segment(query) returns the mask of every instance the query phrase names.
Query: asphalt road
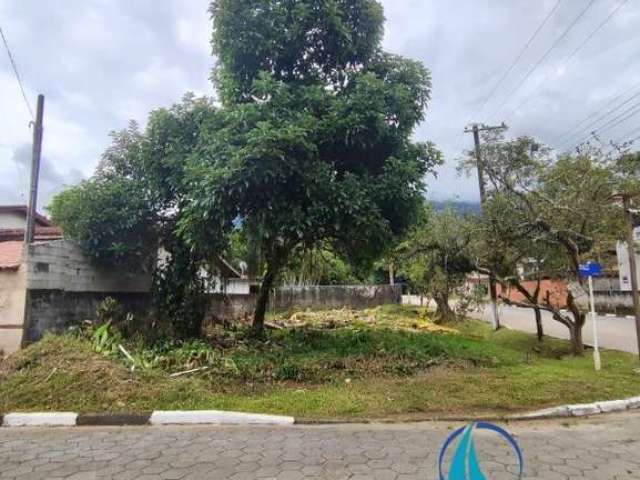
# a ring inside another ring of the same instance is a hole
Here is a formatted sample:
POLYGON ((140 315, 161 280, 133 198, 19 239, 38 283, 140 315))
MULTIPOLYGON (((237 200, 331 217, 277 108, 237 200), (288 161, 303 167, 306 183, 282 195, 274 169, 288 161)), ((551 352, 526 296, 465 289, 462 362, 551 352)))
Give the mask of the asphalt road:
MULTIPOLYGON (((638 348, 634 318, 618 317, 596 316, 599 345, 604 348, 626 351, 632 353, 638 353, 638 348)), ((536 332, 534 312, 530 309, 514 307, 501 306, 501 323, 509 328, 534 333, 536 332)), ((558 322, 554 321, 548 312, 543 312, 543 327, 545 334, 554 337, 568 339, 568 329, 558 322)), ((591 321, 589 318, 583 330, 583 339, 586 344, 593 345, 593 330, 591 321)), ((481 312, 473 312, 468 315, 487 321, 491 320, 489 306, 481 312)))
MULTIPOLYGON (((0 479, 71 479, 76 480, 117 479, 121 480, 202 479, 212 480, 275 479, 281 480, 312 479, 389 480, 436 479, 438 451, 451 431, 463 423, 434 423, 267 427, 153 427, 97 428, 91 427, 40 429, 32 428, 0 428, 0 479)), ((571 480, 575 479, 614 480, 640 479, 640 413, 601 416, 590 419, 526 422, 504 425, 520 444, 524 458, 524 479, 571 480)), ((479 431, 474 437, 482 470, 489 480, 516 479, 517 458, 506 444, 492 432, 479 431)))

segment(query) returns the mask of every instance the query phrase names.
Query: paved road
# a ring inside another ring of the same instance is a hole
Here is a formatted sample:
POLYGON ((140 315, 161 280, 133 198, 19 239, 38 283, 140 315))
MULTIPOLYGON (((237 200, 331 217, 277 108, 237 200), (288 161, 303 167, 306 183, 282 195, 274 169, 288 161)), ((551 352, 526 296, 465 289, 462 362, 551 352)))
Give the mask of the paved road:
MULTIPOLYGON (((615 317, 597 316, 597 327, 600 347, 625 351, 632 353, 638 353, 638 349, 634 319, 625 317, 615 317)), ((534 311, 529 309, 501 306, 501 323, 510 328, 533 333, 536 333, 534 311)), ((552 319, 548 312, 543 312, 543 327, 546 335, 568 339, 568 329, 552 319)), ((584 341, 588 344, 592 344, 593 338, 591 322, 589 318, 583 331, 584 341)), ((470 314, 472 317, 490 321, 490 315, 489 306, 482 312, 475 312, 470 314)))
MULTIPOLYGON (((438 450, 449 433, 461 424, 444 423, 267 427, 153 427, 50 429, 0 429, 0 479, 71 479, 75 480, 116 479, 122 480, 199 479, 280 479, 317 479, 386 480, 435 479, 438 450)), ((525 457, 525 479, 580 479, 615 480, 640 479, 640 412, 596 417, 592 419, 515 423, 506 427, 517 438, 525 457)), ((476 441, 482 467, 489 480, 512 479, 516 461, 507 446, 491 434, 479 432, 476 441)))

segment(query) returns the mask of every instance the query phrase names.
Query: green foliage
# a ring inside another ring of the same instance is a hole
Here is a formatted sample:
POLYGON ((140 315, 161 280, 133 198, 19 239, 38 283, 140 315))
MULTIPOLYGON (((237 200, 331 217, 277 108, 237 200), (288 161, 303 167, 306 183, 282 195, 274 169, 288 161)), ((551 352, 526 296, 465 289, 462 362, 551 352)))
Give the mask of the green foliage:
POLYGON ((49 208, 53 221, 62 228, 65 236, 77 240, 85 250, 102 266, 115 266, 122 269, 134 271, 141 271, 150 269, 150 261, 157 248, 157 230, 154 216, 144 198, 140 196, 140 186, 136 181, 122 177, 93 178, 61 192, 52 199, 49 208))
POLYGON ((176 225, 182 214, 184 204, 188 201, 189 189, 185 176, 186 159, 192 152, 201 123, 214 110, 210 100, 187 94, 181 103, 167 109, 157 109, 150 114, 145 131, 141 132, 133 121, 126 130, 112 133, 113 143, 107 148, 93 177, 60 193, 52 200, 50 208, 53 220, 63 229, 65 236, 77 240, 98 263, 106 267, 149 272, 153 277, 153 296, 156 314, 159 321, 170 320, 174 325, 174 331, 181 336, 198 336, 206 303, 204 279, 197 272, 212 259, 195 255, 178 234, 176 225), (163 250, 163 259, 158 263, 158 250, 163 250))
POLYGON ((430 96, 430 74, 420 63, 381 51, 382 8, 373 0, 288 2, 213 1, 212 8, 214 27, 213 46, 219 60, 214 73, 224 106, 209 116, 203 127, 186 171, 193 194, 180 221, 181 234, 202 257, 223 249, 239 218, 260 233, 258 249, 264 261, 264 280, 255 318, 256 329, 261 329, 267 293, 295 250, 307 251, 326 246, 355 264, 368 264, 385 252, 394 237, 403 233, 414 220, 422 198, 424 176, 441 160, 433 145, 411 142, 410 134, 422 119, 430 96))
POLYGON ((329 249, 320 247, 318 248, 304 250, 300 249, 294 253, 282 275, 284 283, 288 285, 350 285, 360 283, 353 270, 350 265, 329 249))
POLYGON ((214 77, 224 101, 230 103, 250 101, 256 80, 264 71, 278 81, 305 84, 321 82, 337 87, 343 85, 348 74, 367 64, 382 39, 384 18, 382 8, 376 0, 325 1, 321 2, 309 0, 289 2, 250 0, 217 0, 212 2, 210 9, 213 20, 213 52, 218 58, 218 63, 214 71, 214 77))
POLYGON ((217 61, 214 77, 223 106, 215 108, 210 100, 186 95, 182 103, 152 112, 143 133, 133 124, 126 131, 114 134, 114 144, 107 150, 93 179, 58 196, 52 211, 70 237, 78 239, 99 260, 133 266, 141 261, 154 270, 157 311, 173 318, 177 332, 187 336, 198 335, 203 283, 199 271, 208 271, 216 256, 230 250, 233 233, 248 228, 263 281, 254 320, 256 332, 261 333, 269 291, 294 252, 327 249, 354 264, 367 265, 381 255, 414 221, 423 197, 424 178, 441 160, 433 144, 412 142, 411 133, 424 116, 431 92, 430 74, 420 63, 380 50, 384 19, 381 5, 373 0, 298 1, 213 0, 213 48, 217 61), (157 267, 151 258, 158 245, 168 251, 168 260, 157 267))
POLYGON ((117 329, 113 328, 110 323, 105 323, 95 328, 90 337, 93 349, 96 353, 109 354, 109 355, 114 354, 118 351, 118 345, 123 343, 123 339, 117 329))
POLYGON ((411 232, 399 247, 399 255, 403 271, 409 278, 412 288, 419 293, 434 298, 438 309, 437 313, 442 321, 451 319, 453 313, 449 306, 449 298, 455 292, 459 292, 466 279, 466 275, 476 268, 469 248, 472 234, 472 221, 449 209, 439 212, 426 210, 422 221, 411 232))
POLYGON ((205 293, 207 282, 200 268, 201 264, 187 248, 174 248, 170 260, 156 269, 153 279, 153 312, 159 318, 167 318, 172 321, 175 333, 180 338, 198 338, 201 334, 202 324, 208 301, 205 293))
POLYGON ((586 402, 628 397, 637 394, 637 357, 622 352, 602 351, 603 369, 595 373, 591 357, 567 357, 569 346, 564 340, 546 339, 544 345, 539 345, 535 336, 508 329, 493 332, 485 322, 468 321, 455 324, 459 334, 393 332, 403 326, 405 316, 411 324, 425 316, 421 309, 392 306, 375 310, 376 317, 386 324, 317 332, 301 330, 271 332, 268 342, 262 343, 246 340, 241 332, 234 332, 234 342, 219 348, 209 341, 167 342, 152 349, 128 342, 125 346, 135 358, 137 368, 132 372, 125 357, 95 354, 88 339, 47 334, 42 340, 7 358, 0 365, 0 411, 144 412, 157 409, 166 410, 216 409, 290 415, 310 419, 388 418, 394 415, 422 415, 458 415, 479 412, 486 416, 531 410, 553 405, 586 402), (208 365, 209 369, 174 378, 168 374, 208 365))
MULTIPOLYGON (((547 149, 527 136, 506 142, 499 136, 487 137, 483 149, 483 163, 490 187, 482 218, 478 222, 472 248, 478 267, 485 272, 491 271, 504 284, 511 284, 527 298, 522 305, 543 307, 551 311, 554 319, 565 325, 570 331, 575 353, 582 353, 581 329, 585 322, 586 304, 576 300, 581 294, 580 280, 578 269, 580 263, 595 259, 605 264, 614 261, 609 253, 612 242, 624 235, 622 210, 611 201, 611 196, 620 185, 619 178, 608 159, 595 152, 588 152, 554 158, 547 149), (559 304, 522 289, 521 272, 529 278, 538 281, 545 276, 566 278, 570 288, 569 292, 559 304), (524 265, 528 266, 523 273, 519 270, 524 265)), ((466 163, 467 168, 471 165, 471 156, 466 163)))

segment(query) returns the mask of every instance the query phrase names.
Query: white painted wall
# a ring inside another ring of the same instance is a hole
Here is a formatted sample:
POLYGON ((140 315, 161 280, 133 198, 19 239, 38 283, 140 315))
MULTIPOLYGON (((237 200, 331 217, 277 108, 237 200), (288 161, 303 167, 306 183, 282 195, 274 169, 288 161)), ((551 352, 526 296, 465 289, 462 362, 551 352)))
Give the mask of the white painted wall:
POLYGON ((0 212, 0 229, 14 229, 25 228, 26 224, 26 219, 23 213, 15 212, 0 212))
POLYGON ((245 278, 235 278, 221 279, 215 276, 214 281, 214 285, 212 289, 212 293, 223 293, 229 295, 248 295, 250 292, 250 280, 245 278))
MULTIPOLYGON (((631 291, 630 265, 627 244, 626 242, 617 242, 616 248, 617 252, 618 265, 620 282, 620 291, 631 291)), ((637 279, 638 277, 640 280, 640 255, 636 254, 637 279)), ((640 227, 635 229, 634 234, 636 241, 636 246, 640 240, 640 227)))
POLYGON ((26 293, 26 269, 24 264, 17 270, 0 270, 0 349, 6 356, 20 349, 23 335, 23 323, 26 293))

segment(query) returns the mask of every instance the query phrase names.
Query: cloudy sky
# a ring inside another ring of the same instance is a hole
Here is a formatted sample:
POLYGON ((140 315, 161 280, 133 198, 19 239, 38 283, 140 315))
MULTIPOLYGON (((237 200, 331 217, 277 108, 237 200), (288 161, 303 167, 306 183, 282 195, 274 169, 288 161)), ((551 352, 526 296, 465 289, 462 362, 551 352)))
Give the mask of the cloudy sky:
MULTIPOLYGON (((415 133, 417 139, 435 141, 447 159, 437 178, 428 180, 430 198, 472 200, 478 197, 476 179, 458 177, 455 170, 456 158, 471 145, 471 135, 461 133, 470 121, 492 123, 507 122, 510 135, 530 134, 553 146, 564 147, 573 145, 567 131, 575 127, 575 142, 597 129, 603 141, 640 137, 640 83, 640 0, 384 0, 386 19, 385 49, 423 61, 433 75, 433 96, 426 120, 415 133), (544 25, 501 84, 497 84, 540 26, 544 25)), ((214 92, 208 78, 213 61, 209 48, 210 22, 207 12, 208 0, 66 0, 52 3, 39 0, 3 0, 0 4, 0 22, 21 73, 27 96, 34 108, 37 93, 46 95, 40 206, 44 206, 55 192, 90 175, 109 140, 109 131, 126 127, 129 118, 143 123, 149 110, 175 102, 187 91, 209 95, 214 92)), ((25 203, 30 153, 29 114, 5 52, 0 45, 0 203, 25 203)))

